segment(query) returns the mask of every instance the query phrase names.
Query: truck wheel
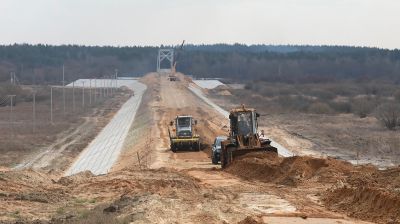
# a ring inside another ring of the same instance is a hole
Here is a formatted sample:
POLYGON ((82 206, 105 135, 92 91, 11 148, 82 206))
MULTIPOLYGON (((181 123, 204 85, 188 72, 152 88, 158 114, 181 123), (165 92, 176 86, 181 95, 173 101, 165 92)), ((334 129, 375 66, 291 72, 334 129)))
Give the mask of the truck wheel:
POLYGON ((176 151, 176 145, 172 144, 171 145, 171 151, 175 153, 176 151))
POLYGON ((233 149, 232 147, 228 147, 226 151, 227 151, 227 157, 226 162, 227 160, 227 165, 231 163, 232 163, 233 157, 232 153, 233 149))
POLYGON ((214 153, 212 153, 212 163, 216 165, 217 163, 218 165, 218 161, 214 153))
POLYGON ((225 148, 223 148, 222 147, 220 156, 221 160, 221 168, 225 168, 227 164, 227 153, 225 148))

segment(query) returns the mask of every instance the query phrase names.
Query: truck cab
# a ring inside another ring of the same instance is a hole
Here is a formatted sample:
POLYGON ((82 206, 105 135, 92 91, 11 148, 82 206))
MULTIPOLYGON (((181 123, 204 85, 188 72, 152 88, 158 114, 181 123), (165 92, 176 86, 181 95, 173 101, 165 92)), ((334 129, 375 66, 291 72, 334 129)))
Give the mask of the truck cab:
POLYGON ((170 126, 174 127, 172 131, 168 129, 170 140, 170 149, 174 152, 179 149, 191 149, 200 150, 200 139, 196 132, 195 126, 197 125, 197 121, 193 119, 191 115, 177 115, 175 120, 170 122, 170 126))
POLYGON ((194 124, 192 120, 193 120, 191 116, 178 116, 177 115, 175 124, 176 132, 176 136, 181 137, 179 138, 192 137, 193 130, 192 129, 193 126, 192 125, 194 124))

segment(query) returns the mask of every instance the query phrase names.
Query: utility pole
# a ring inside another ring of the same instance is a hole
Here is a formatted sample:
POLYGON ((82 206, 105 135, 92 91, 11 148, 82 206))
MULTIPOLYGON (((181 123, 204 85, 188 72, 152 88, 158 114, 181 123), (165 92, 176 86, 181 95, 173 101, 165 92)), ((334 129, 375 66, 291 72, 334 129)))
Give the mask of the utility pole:
POLYGON ((100 93, 99 91, 99 97, 103 98, 103 90, 102 86, 101 82, 102 84, 102 79, 99 79, 100 84, 99 85, 99 89, 100 93))
POLYGON ((281 64, 279 62, 278 73, 279 78, 281 75, 281 64))
POLYGON ((84 94, 85 86, 84 87, 85 82, 83 80, 82 82, 83 87, 82 90, 82 107, 84 112, 85 108, 85 98, 84 94))
POLYGON ((107 87, 108 85, 109 96, 112 96, 112 89, 110 84, 111 78, 111 76, 109 76, 108 82, 107 87))
POLYGON ((104 99, 106 96, 106 79, 107 78, 103 77, 103 93, 104 99))
POLYGON ((108 78, 106 75, 106 79, 103 81, 105 81, 106 89, 106 96, 109 97, 110 96, 110 92, 108 86, 108 78))
POLYGON ((118 74, 118 69, 115 69, 115 85, 114 89, 115 87, 114 92, 116 92, 116 91, 118 87, 117 88, 118 84, 117 86, 118 74))
POLYGON ((35 98, 36 96, 36 92, 34 89, 33 94, 33 105, 32 109, 33 111, 32 110, 33 114, 33 133, 35 133, 36 123, 36 104, 35 106, 36 102, 35 98))
POLYGON ((13 98, 17 96, 15 95, 7 95, 10 99, 10 111, 9 120, 10 128, 12 131, 13 134, 13 98))
POLYGON ((106 87, 106 92, 107 98, 110 94, 109 93, 108 82, 108 78, 106 75, 106 79, 103 81, 105 81, 104 84, 106 87))
POLYGON ((97 93, 96 79, 95 77, 94 82, 94 101, 96 104, 97 100, 96 101, 97 97, 96 95, 97 93))
POLYGON ((109 93, 111 97, 112 95, 112 75, 110 75, 108 82, 109 93))
POLYGON ((11 85, 15 85, 15 77, 13 72, 10 72, 10 79, 11 85))
POLYGON ((101 98, 104 98, 104 79, 103 82, 103 86, 101 83, 101 78, 100 81, 100 94, 101 98))
POLYGON ((110 91, 110 96, 113 96, 113 87, 112 89, 113 84, 112 86, 113 80, 112 76, 111 74, 109 81, 108 79, 109 86, 108 84, 110 91))
POLYGON ((65 118, 65 77, 64 72, 65 68, 64 70, 64 64, 62 67, 62 84, 63 88, 62 86, 63 90, 63 115, 65 118))
POLYGON ((50 111, 51 112, 50 115, 51 124, 53 125, 53 87, 51 87, 51 92, 50 96, 51 100, 50 111))
POLYGON ((110 75, 110 79, 108 81, 108 87, 110 90, 110 95, 111 97, 113 95, 112 88, 113 90, 112 86, 112 82, 113 78, 112 77, 114 76, 110 75))
POLYGON ((72 86, 72 91, 73 97, 72 95, 73 101, 73 112, 75 112, 75 89, 74 91, 75 87, 74 89, 75 83, 75 81, 73 81, 72 86))
POLYGON ((89 79, 89 105, 93 104, 92 103, 92 90, 91 83, 91 79, 89 79))

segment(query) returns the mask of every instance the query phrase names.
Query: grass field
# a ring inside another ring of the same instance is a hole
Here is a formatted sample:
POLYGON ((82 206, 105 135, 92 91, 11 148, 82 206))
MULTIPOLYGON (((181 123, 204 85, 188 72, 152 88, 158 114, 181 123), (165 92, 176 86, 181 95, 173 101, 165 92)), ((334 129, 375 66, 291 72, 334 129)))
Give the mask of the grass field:
MULTIPOLYGON (((65 112, 64 114, 63 90, 60 88, 53 87, 53 101, 52 105, 53 111, 53 119, 51 119, 51 91, 49 86, 23 86, 17 90, 11 92, 16 95, 16 104, 11 108, 9 100, 5 105, 0 107, 0 166, 13 166, 17 164, 27 155, 31 154, 40 149, 49 145, 86 122, 95 125, 101 125, 101 122, 95 122, 103 117, 111 116, 119 107, 120 104, 124 102, 121 98, 127 99, 129 94, 124 90, 119 89, 113 97, 109 96, 108 97, 100 96, 98 91, 93 90, 85 89, 84 94, 82 89, 75 88, 74 91, 70 88, 65 88, 65 112), (33 104, 33 92, 36 91, 35 104, 35 111, 33 104)), ((96 128, 86 128, 81 131, 96 131, 96 128)))

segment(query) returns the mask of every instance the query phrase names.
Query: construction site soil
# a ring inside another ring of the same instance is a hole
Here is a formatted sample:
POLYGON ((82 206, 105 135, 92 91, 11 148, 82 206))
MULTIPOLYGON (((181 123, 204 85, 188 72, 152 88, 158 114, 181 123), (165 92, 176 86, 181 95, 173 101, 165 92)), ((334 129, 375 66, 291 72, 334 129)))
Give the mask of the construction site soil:
POLYGON ((248 154, 237 159, 227 168, 223 170, 217 165, 212 164, 210 158, 210 145, 216 135, 226 135, 226 122, 225 118, 190 92, 187 88, 189 81, 182 74, 178 74, 180 82, 170 82, 165 75, 153 73, 145 76, 140 80, 148 86, 135 120, 130 131, 120 158, 111 172, 105 175, 96 176, 89 172, 83 172, 72 176, 64 177, 62 172, 57 169, 48 171, 28 169, 17 171, 4 167, 0 168, 0 223, 301 223, 369 223, 368 221, 379 223, 400 223, 400 217, 400 167, 384 170, 379 170, 372 166, 354 166, 346 162, 330 158, 295 157, 283 158, 271 153, 260 153, 248 154), (203 151, 184 150, 174 153, 169 149, 168 124, 173 117, 182 113, 193 115, 198 121, 197 130, 201 137, 203 151))
POLYGON ((343 212, 352 217, 382 223, 396 223, 400 222, 400 167, 383 170, 378 170, 375 166, 368 165, 354 166, 347 162, 338 160, 331 158, 316 158, 305 156, 298 156, 282 158, 273 153, 252 153, 241 157, 234 161, 225 171, 241 177, 248 180, 255 180, 289 186, 299 188, 307 188, 311 185, 315 186, 319 185, 327 190, 322 190, 317 194, 322 195, 322 200, 325 206, 334 211, 343 212))

